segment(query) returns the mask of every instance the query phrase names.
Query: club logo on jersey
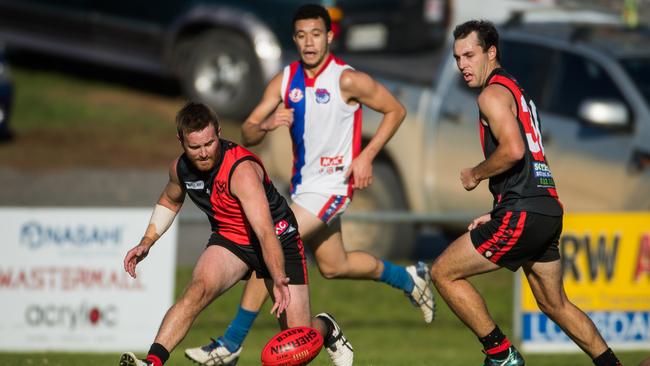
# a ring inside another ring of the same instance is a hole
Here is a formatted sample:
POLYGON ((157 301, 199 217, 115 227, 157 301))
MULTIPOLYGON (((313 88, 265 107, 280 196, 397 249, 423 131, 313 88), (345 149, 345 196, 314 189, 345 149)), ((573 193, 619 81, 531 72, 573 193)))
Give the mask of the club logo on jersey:
POLYGON ((289 94, 289 98, 292 102, 297 103, 303 99, 303 93, 301 89, 299 88, 295 88, 291 90, 289 94))
POLYGON ((322 88, 317 88, 315 94, 316 98, 316 102, 320 104, 324 104, 328 103, 330 99, 330 95, 328 91, 327 90, 322 88))
POLYGON ((219 194, 223 194, 225 190, 226 185, 225 181, 216 180, 216 187, 219 194))
POLYGON ((186 190, 187 189, 196 190, 200 190, 204 189, 204 181, 200 180, 201 181, 185 181, 186 190))

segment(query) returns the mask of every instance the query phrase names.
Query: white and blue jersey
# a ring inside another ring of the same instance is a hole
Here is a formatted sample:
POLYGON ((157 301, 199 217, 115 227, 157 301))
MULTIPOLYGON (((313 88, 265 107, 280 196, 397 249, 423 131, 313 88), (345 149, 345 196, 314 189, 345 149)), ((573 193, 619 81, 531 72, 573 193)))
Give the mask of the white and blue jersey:
POLYGON ((312 79, 307 76, 300 61, 293 62, 284 69, 281 94, 286 107, 294 109, 294 121, 290 131, 292 136, 294 160, 291 184, 291 194, 314 193, 352 197, 352 183, 345 179, 345 173, 349 168, 353 158, 357 156, 361 149, 361 108, 359 104, 349 105, 343 100, 340 90, 340 78, 343 71, 352 68, 331 54, 322 69, 312 79))

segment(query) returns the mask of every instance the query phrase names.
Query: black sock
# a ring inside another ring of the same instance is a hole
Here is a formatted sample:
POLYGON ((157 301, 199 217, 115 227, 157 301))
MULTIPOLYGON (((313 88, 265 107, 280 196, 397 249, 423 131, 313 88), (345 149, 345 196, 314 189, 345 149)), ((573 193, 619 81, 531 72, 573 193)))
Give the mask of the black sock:
POLYGON ((620 366, 621 364, 620 362, 611 349, 612 348, 608 348, 607 350, 600 355, 593 359, 593 363, 597 366, 620 366))
POLYGON ((148 354, 148 355, 152 355, 157 357, 161 362, 163 365, 169 358, 169 352, 165 347, 158 343, 153 343, 150 348, 148 354))
POLYGON ((498 326, 495 326, 494 330, 484 337, 480 337, 479 340, 482 344, 486 354, 492 358, 499 359, 505 359, 508 355, 508 350, 510 343, 506 336, 502 332, 498 326))
POLYGON ((327 329, 326 336, 324 339, 324 344, 326 345, 330 344, 333 340, 333 335, 334 325, 329 318, 325 317, 318 317, 318 319, 322 320, 326 326, 327 329))

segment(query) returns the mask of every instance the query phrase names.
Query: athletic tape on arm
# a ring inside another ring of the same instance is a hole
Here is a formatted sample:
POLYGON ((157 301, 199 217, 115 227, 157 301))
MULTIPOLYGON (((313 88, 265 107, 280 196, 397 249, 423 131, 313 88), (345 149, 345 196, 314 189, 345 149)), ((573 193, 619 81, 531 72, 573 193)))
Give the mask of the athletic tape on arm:
POLYGON ((153 211, 149 224, 154 226, 156 235, 161 236, 170 227, 177 213, 166 207, 160 204, 156 204, 153 211))

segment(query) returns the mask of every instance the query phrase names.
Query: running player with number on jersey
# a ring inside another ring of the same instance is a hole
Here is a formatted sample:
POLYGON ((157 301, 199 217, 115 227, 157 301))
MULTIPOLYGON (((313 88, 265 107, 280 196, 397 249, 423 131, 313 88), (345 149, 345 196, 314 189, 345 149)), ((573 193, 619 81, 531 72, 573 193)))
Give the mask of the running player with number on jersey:
POLYGON ((468 277, 505 268, 515 271, 522 266, 540 309, 564 330, 567 335, 600 366, 621 364, 586 314, 569 301, 563 287, 558 241, 562 228, 563 211, 544 152, 536 107, 516 80, 501 68, 497 31, 491 23, 483 21, 470 21, 456 27, 454 34, 454 55, 460 72, 469 87, 482 89, 478 97, 480 138, 486 159, 474 167, 460 170, 460 180, 466 190, 474 190, 483 179, 489 179, 489 188, 494 197, 494 205, 491 212, 474 220, 468 227, 469 231, 454 241, 432 265, 431 276, 440 294, 454 312, 478 337, 484 348, 486 366, 524 366, 524 359, 501 331, 489 314, 483 298, 467 280, 468 277))

